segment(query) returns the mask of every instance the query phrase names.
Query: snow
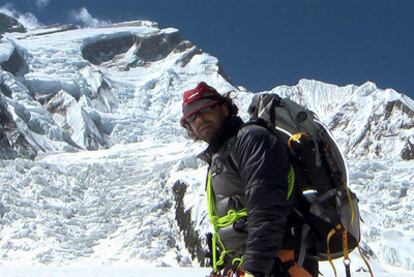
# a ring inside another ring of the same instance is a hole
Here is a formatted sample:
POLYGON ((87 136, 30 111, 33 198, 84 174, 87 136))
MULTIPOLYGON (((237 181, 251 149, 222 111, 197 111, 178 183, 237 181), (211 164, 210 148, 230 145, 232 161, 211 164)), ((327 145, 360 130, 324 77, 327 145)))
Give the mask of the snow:
POLYGON ((69 266, 57 267, 39 266, 33 267, 11 266, 4 268, 0 268, 0 275, 10 277, 26 277, 28 272, 30 272, 30 276, 35 277, 39 276, 46 277, 53 277, 76 276, 80 277, 116 276, 155 276, 160 277, 164 276, 173 277, 207 276, 209 272, 207 269, 193 268, 160 268, 128 266, 69 266))
POLYGON ((2 218, 2 241, 8 244, 7 251, 2 253, 2 263, 19 263, 30 264, 33 259, 46 264, 55 263, 67 263, 75 258, 78 263, 96 262, 108 260, 126 262, 132 259, 136 263, 142 260, 154 265, 170 264, 169 255, 177 255, 171 246, 176 244, 175 240, 178 235, 170 213, 172 196, 165 181, 170 168, 175 166, 184 154, 179 144, 160 146, 150 141, 125 146, 115 146, 107 150, 69 154, 47 155, 34 162, 20 159, 2 164, 1 172, 2 180, 9 180, 1 189, 1 203, 9 210, 2 218), (155 160, 154 152, 164 154, 155 160), (14 173, 18 167, 18 174, 14 173))
MULTIPOLYGON (((205 53, 197 53, 183 66, 182 59, 195 53, 195 46, 172 52, 163 59, 148 63, 137 63, 136 44, 102 65, 93 65, 82 57, 82 50, 85 46, 103 39, 121 38, 127 35, 148 36, 179 32, 175 28, 160 29, 150 21, 119 24, 97 29, 90 28, 45 34, 35 30, 25 34, 5 34, 0 45, 0 62, 8 58, 13 50, 10 41, 22 52, 30 71, 20 79, 0 69, 1 83, 12 91, 12 98, 4 97, 19 132, 39 150, 36 159, 0 160, 0 276, 99 276, 132 275, 181 276, 207 275, 209 269, 200 269, 197 259, 192 259, 184 243, 184 235, 177 225, 172 188, 178 180, 188 185, 183 201, 186 210, 190 211, 193 227, 201 236, 211 229, 206 216, 204 188, 206 166, 194 156, 206 146, 188 139, 179 124, 182 92, 203 80, 223 92, 233 91, 243 119, 248 119, 246 111, 253 94, 244 88, 233 86, 219 74, 218 59, 205 53)), ((386 107, 390 101, 399 100, 413 111, 414 101, 391 90, 381 90, 371 82, 340 87, 312 80, 300 80, 297 86, 278 86, 271 91, 301 103, 317 113, 322 121, 329 126, 347 157, 350 176, 350 187, 359 196, 362 219, 362 245, 371 250, 370 261, 378 276, 414 276, 414 219, 413 160, 403 161, 400 154, 407 141, 413 141, 412 119, 406 110, 396 107, 387 114, 386 107)), ((360 272, 365 266, 355 250, 351 255, 353 276, 369 276, 360 272)), ((321 263, 321 271, 326 276, 333 276, 328 263, 321 263)), ((337 260, 336 269, 343 274, 342 260, 337 260)))
POLYGON ((15 48, 11 42, 6 41, 0 44, 0 63, 1 63, 8 60, 12 54, 15 48))
MULTIPOLYGON (((11 266, 0 267, 0 275, 10 277, 26 277, 29 271, 31 277, 63 277, 70 276, 87 277, 102 276, 106 277, 115 276, 146 276, 169 277, 180 277, 207 276, 212 271, 208 268, 190 267, 155 267, 127 265, 112 266, 98 265, 66 266, 44 266, 46 265, 28 266, 15 265, 11 266)), ((392 277, 396 276, 395 273, 376 272, 375 276, 380 277, 392 277)), ((358 272, 351 275, 355 277, 370 277, 369 273, 365 272, 358 272)), ((411 277, 414 275, 410 273, 402 273, 397 271, 399 277, 411 277)), ((332 271, 328 272, 323 271, 324 276, 332 276, 332 271)), ((340 276, 344 276, 344 272, 340 272, 340 276)))

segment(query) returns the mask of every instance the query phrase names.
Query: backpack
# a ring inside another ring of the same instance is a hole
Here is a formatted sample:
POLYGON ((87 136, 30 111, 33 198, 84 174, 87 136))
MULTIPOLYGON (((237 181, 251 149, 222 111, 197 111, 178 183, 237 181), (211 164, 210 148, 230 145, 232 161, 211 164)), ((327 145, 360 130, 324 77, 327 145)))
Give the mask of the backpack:
POLYGON ((348 172, 344 157, 327 127, 322 124, 313 112, 289 99, 283 99, 276 94, 257 94, 253 98, 248 110, 251 117, 251 122, 264 121, 272 132, 286 145, 290 160, 294 170, 294 179, 295 192, 301 208, 292 208, 303 221, 301 247, 299 255, 298 264, 303 263, 309 240, 312 241, 317 253, 317 259, 321 261, 330 261, 336 276, 336 271, 331 259, 344 257, 344 263, 348 265, 347 271, 349 271, 349 252, 358 247, 360 240, 360 220, 357 196, 348 188, 348 172))

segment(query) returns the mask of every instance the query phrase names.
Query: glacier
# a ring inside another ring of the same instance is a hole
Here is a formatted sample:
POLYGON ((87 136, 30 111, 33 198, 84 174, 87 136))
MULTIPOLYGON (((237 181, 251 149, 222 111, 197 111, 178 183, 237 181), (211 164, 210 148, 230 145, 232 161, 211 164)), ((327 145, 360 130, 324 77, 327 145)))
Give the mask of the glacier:
MULTIPOLYGON (((204 144, 191 141, 179 125, 182 91, 193 87, 200 81, 205 81, 223 93, 232 91, 244 119, 248 119, 246 111, 254 92, 234 84, 223 72, 218 60, 181 36, 179 30, 172 28, 161 29, 154 21, 134 21, 114 24, 101 28, 78 28, 74 26, 58 25, 20 32, 4 32, 0 42, 0 145, 0 274, 8 276, 23 276, 32 269, 36 269, 42 277, 47 268, 67 268, 72 274, 87 266, 99 273, 102 267, 122 268, 127 276, 130 267, 188 267, 202 266, 203 235, 210 230, 205 209, 204 186, 206 167, 194 157, 204 148, 204 144), (21 265, 30 266, 24 269, 15 270, 21 265)), ((391 89, 381 89, 371 82, 360 85, 338 86, 304 78, 294 86, 278 86, 269 91, 292 99, 314 111, 331 130, 347 158, 350 175, 350 187, 359 195, 362 220, 362 245, 379 277, 396 273, 414 276, 414 190, 412 185, 414 162, 414 100, 391 89)), ((351 256, 353 273, 365 277, 365 267, 355 250, 351 256)), ((327 276, 333 274, 328 264, 321 263, 321 271, 327 276)), ((337 260, 337 269, 342 272, 342 260, 337 260)), ((200 268, 199 275, 208 272, 200 268)))

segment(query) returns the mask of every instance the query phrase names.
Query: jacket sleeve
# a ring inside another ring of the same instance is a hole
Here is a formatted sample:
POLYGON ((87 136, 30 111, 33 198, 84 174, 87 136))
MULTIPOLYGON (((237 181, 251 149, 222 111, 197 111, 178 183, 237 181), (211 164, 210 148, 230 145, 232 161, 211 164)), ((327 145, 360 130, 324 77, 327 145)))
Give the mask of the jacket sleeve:
POLYGON ((234 145, 233 157, 239 172, 245 192, 246 205, 249 213, 247 227, 248 235, 244 257, 243 267, 248 271, 268 273, 271 271, 277 251, 281 248, 285 231, 286 219, 288 211, 287 192, 287 177, 289 165, 288 158, 283 145, 279 142, 276 136, 264 128, 259 126, 249 126, 242 129, 239 133, 234 145))

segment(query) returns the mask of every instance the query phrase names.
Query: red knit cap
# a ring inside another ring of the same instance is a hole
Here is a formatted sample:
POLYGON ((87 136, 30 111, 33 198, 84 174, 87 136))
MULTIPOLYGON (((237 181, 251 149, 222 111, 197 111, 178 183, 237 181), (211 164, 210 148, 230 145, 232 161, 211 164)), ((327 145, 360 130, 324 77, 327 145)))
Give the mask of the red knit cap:
POLYGON ((183 97, 183 101, 182 106, 183 116, 181 120, 182 124, 186 118, 195 113, 196 113, 202 109, 206 108, 222 101, 223 98, 213 87, 209 86, 204 82, 200 82, 195 88, 184 92, 183 97))

